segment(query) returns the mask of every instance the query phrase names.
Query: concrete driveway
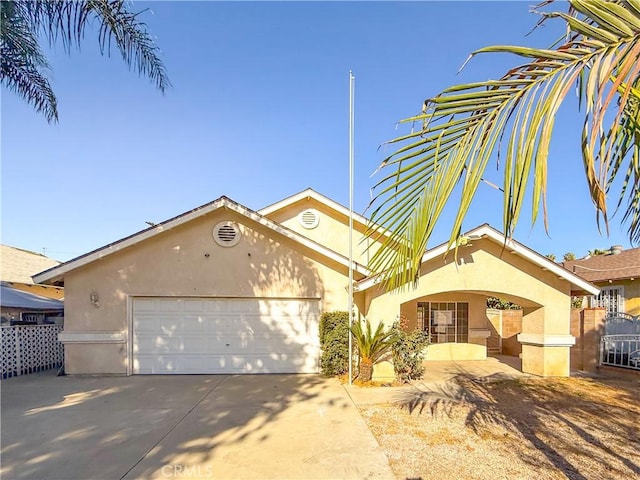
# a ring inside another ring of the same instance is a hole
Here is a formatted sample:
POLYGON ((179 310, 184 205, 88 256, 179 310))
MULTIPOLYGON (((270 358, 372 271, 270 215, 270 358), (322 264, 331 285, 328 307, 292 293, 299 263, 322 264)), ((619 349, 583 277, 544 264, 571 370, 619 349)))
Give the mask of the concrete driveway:
POLYGON ((312 375, 266 375, 234 376, 220 375, 104 377, 56 377, 52 372, 12 378, 1 382, 2 410, 1 475, 3 479, 23 478, 42 479, 169 479, 192 478, 229 479, 394 479, 387 460, 344 388, 335 380, 312 375))

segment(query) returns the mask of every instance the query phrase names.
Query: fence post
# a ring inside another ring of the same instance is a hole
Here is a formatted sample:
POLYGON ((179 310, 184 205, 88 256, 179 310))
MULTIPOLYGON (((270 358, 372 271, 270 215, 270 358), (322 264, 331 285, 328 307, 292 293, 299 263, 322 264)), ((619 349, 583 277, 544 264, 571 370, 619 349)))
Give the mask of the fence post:
POLYGON ((21 350, 21 341, 22 339, 21 330, 19 326, 16 330, 16 375, 21 375, 22 373, 21 350))
POLYGON ((601 366, 602 364, 604 353, 604 345, 605 341, 604 337, 601 337, 600 340, 599 351, 598 362, 598 366, 601 366))

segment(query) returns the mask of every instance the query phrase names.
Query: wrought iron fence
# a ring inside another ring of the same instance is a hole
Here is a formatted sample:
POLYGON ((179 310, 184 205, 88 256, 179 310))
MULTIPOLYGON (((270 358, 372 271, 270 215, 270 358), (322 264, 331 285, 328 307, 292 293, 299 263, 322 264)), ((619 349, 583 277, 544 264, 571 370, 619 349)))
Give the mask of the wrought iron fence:
POLYGON ((640 370, 640 334, 630 335, 619 334, 615 335, 605 335, 601 337, 600 360, 601 365, 605 365, 628 368, 640 370))
POLYGON ((640 316, 636 316, 621 312, 613 312, 608 314, 605 320, 605 335, 632 334, 630 335, 640 334, 640 316))
POLYGON ((32 373, 62 366, 64 361, 64 351, 63 344, 58 341, 58 334, 64 328, 60 325, 33 325, 29 326, 0 326, 1 336, 2 379, 32 373))

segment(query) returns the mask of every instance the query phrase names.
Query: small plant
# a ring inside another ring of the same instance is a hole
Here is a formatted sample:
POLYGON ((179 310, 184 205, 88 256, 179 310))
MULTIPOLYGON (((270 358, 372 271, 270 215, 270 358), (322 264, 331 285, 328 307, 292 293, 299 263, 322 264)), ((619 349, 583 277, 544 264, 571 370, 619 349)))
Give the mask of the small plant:
POLYGON ((502 310, 519 310, 522 308, 520 305, 510 302, 506 300, 495 297, 488 297, 486 304, 487 308, 490 308, 502 310))
POLYGON ((584 297, 578 296, 572 296, 571 303, 571 308, 575 309, 579 309, 583 308, 583 303, 584 297))
POLYGON ((320 367, 323 375, 330 376, 342 375, 348 371, 348 362, 349 322, 349 317, 348 312, 344 311, 324 312, 320 318, 319 333, 321 349, 320 367))
POLYGON ((391 350, 391 347, 395 340, 395 332, 392 328, 385 332, 383 322, 379 323, 374 332, 369 321, 365 320, 363 329, 363 322, 358 321, 353 324, 351 330, 356 344, 358 348, 360 359, 360 365, 358 379, 363 382, 368 382, 372 379, 373 365, 378 362, 381 358, 391 350))
POLYGON ((393 326, 395 340, 392 346, 392 353, 394 369, 397 380, 402 383, 406 383, 421 378, 424 372, 424 367, 423 363, 424 359, 425 349, 430 343, 430 337, 428 333, 420 329, 415 329, 408 331, 404 328, 407 326, 400 322, 396 322, 393 326))

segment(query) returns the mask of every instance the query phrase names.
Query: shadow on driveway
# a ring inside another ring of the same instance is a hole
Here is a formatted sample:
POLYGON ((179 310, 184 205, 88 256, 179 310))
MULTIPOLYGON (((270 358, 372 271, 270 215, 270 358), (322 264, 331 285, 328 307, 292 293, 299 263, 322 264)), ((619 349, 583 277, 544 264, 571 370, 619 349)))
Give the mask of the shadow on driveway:
POLYGON ((185 478, 394 478, 386 458, 342 386, 335 380, 312 375, 214 375, 106 377, 56 377, 52 372, 18 377, 2 381, 2 478, 64 479, 185 478))

